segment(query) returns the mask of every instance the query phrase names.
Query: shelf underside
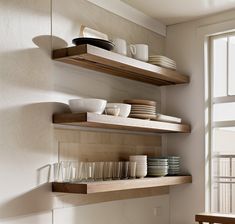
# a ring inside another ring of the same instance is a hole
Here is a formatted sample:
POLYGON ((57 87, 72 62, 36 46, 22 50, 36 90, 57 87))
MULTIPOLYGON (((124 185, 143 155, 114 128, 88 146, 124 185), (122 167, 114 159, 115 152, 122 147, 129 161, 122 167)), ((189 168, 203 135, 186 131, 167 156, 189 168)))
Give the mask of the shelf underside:
POLYGON ((133 131, 141 132, 164 133, 190 133, 190 126, 186 124, 180 124, 165 122, 145 120, 141 119, 131 118, 116 117, 108 115, 99 115, 92 113, 80 113, 76 114, 68 113, 62 114, 53 114, 53 123, 57 124, 73 126, 90 127, 94 128, 111 129, 115 129, 133 131))
POLYGON ((52 185, 52 191, 55 192, 73 193, 84 194, 107 192, 126 190, 136 189, 149 188, 153 188, 167 186, 177 185, 181 184, 190 183, 192 182, 192 176, 167 176, 165 177, 148 178, 129 180, 121 180, 107 181, 93 182, 71 183, 65 183, 53 182, 52 185))
POLYGON ((53 53, 53 59, 59 61, 69 64, 75 65, 117 76, 125 78, 143 82, 148 83, 159 86, 180 84, 189 83, 189 77, 185 75, 180 74, 179 72, 164 68, 144 62, 128 57, 109 51, 94 46, 88 45, 80 45, 78 46, 72 47, 54 50, 53 53))

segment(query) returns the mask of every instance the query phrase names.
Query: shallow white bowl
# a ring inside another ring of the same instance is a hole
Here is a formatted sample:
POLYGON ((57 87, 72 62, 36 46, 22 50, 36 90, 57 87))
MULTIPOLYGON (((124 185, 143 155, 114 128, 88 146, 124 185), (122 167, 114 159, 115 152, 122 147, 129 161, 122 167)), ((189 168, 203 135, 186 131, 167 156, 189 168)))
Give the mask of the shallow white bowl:
POLYGON ((101 99, 87 98, 83 98, 81 99, 73 99, 69 100, 69 106, 72 112, 75 113, 82 113, 89 112, 98 114, 102 114, 106 106, 107 102, 108 101, 101 99))
POLYGON ((107 107, 116 107, 120 108, 120 111, 118 116, 124 117, 128 117, 130 113, 131 109, 131 105, 130 104, 118 103, 109 103, 108 102, 107 107))

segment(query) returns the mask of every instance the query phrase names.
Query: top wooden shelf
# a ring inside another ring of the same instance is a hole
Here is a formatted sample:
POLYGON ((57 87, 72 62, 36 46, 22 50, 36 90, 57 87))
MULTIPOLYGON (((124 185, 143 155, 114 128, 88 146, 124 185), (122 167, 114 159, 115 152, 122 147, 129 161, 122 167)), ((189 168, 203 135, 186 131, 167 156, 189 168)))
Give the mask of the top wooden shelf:
POLYGON ((75 65, 117 76, 147 83, 160 86, 180 84, 189 83, 189 77, 181 74, 176 71, 164 68, 144 62, 128 57, 109 51, 90 45, 84 45, 77 46, 54 50, 53 53, 53 59, 59 61, 69 64, 75 65))

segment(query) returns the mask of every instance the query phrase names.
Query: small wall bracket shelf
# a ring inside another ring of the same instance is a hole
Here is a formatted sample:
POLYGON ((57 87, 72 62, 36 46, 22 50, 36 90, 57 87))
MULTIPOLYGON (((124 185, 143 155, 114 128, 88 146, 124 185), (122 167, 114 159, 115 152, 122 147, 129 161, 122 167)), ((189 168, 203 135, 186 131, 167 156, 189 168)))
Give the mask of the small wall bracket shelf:
POLYGON ((53 53, 53 59, 59 61, 69 64, 87 68, 93 70, 129 79, 143 82, 148 83, 159 86, 180 84, 189 83, 189 76, 183 75, 176 71, 164 68, 148 63, 144 62, 125 56, 109 51, 90 45, 85 44, 83 45, 54 50, 53 53))
POLYGON ((165 176, 167 177, 145 178, 141 179, 125 180, 104 181, 94 182, 71 183, 65 183, 53 182, 52 185, 52 191, 55 192, 73 193, 84 194, 98 193, 125 190, 138 189, 147 188, 151 188, 176 185, 188 183, 192 183, 192 176, 165 176))
POLYGON ((73 126, 90 127, 94 128, 111 129, 115 129, 141 132, 164 133, 190 133, 190 126, 186 124, 179 124, 166 122, 146 120, 141 119, 131 118, 118 117, 107 115, 100 115, 93 113, 66 113, 62 114, 53 114, 53 123, 58 124, 73 126))

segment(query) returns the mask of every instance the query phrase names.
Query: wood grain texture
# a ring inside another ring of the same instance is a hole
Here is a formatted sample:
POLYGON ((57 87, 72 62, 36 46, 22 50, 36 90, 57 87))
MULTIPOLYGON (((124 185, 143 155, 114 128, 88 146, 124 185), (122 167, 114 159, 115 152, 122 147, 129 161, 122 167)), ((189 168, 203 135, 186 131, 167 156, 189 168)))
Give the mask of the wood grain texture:
POLYGON ((99 128, 110 129, 114 129, 134 131, 143 131, 155 133, 168 133, 173 132, 186 133, 190 133, 190 126, 186 124, 177 124, 173 123, 156 121, 152 121, 140 119, 130 118, 116 117, 108 115, 99 115, 92 113, 80 113, 78 114, 67 113, 63 114, 53 114, 53 123, 59 124, 68 125, 99 128))
POLYGON ((205 222, 208 223, 212 223, 229 224, 234 224, 235 222, 235 215, 233 214, 228 214, 212 213, 200 213, 195 216, 195 221, 201 223, 205 222))
POLYGON ((129 159, 129 155, 142 154, 150 156, 161 156, 161 135, 147 135, 128 133, 120 133, 106 132, 78 130, 60 129, 55 129, 55 141, 57 142, 59 154, 59 161, 75 160, 79 159, 81 161, 121 161, 129 159))
POLYGON ((98 71, 117 76, 125 78, 143 82, 161 86, 162 85, 169 85, 189 83, 189 77, 181 74, 176 71, 164 68, 144 62, 109 51, 94 46, 88 45, 80 45, 78 46, 72 47, 54 50, 53 53, 53 59, 59 61, 70 64, 87 68, 93 70, 98 71))
POLYGON ((55 192, 73 193, 86 194, 117 191, 124 190, 138 189, 147 188, 151 188, 167 186, 189 183, 193 182, 192 181, 192 177, 190 176, 176 176, 172 177, 166 177, 152 178, 148 178, 129 180, 107 181, 93 182, 85 183, 55 183, 57 182, 52 183, 52 191, 55 192))

